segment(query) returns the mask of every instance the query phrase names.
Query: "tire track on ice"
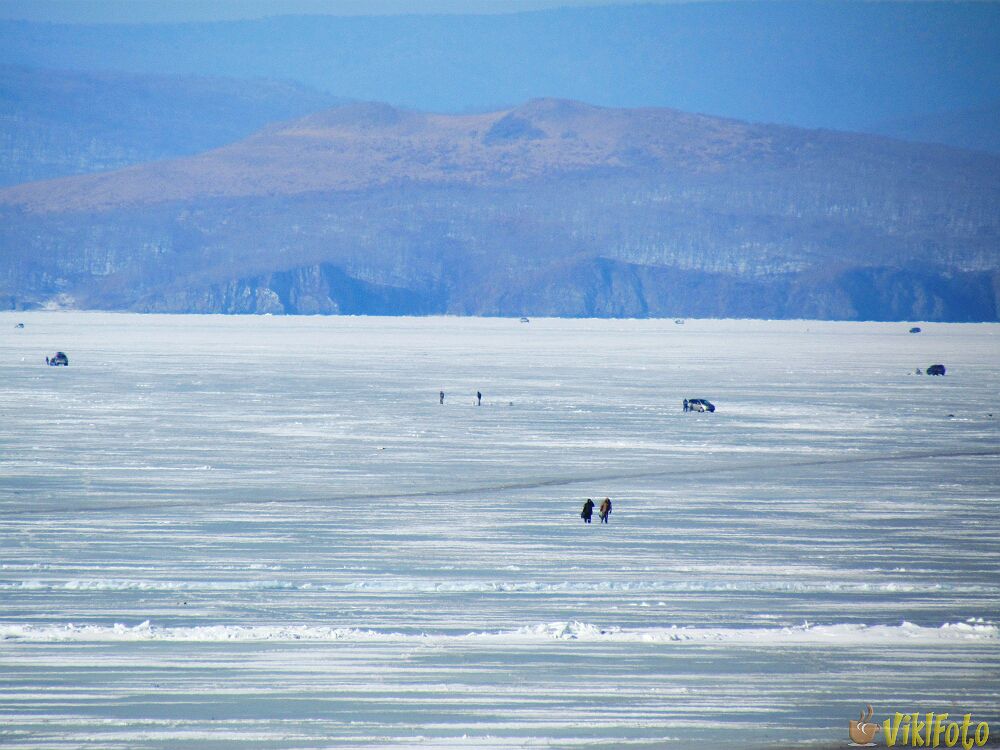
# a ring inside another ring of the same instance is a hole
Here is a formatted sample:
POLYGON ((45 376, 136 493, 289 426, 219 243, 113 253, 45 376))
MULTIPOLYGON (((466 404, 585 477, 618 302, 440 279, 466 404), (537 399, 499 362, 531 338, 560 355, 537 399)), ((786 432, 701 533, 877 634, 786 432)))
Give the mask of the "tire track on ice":
MULTIPOLYGON (((249 498, 218 501, 191 499, 158 501, 146 503, 117 503, 74 508, 43 508, 0 511, 0 517, 9 518, 28 516, 83 514, 128 511, 142 511, 191 507, 217 508, 248 505, 322 504, 326 502, 444 498, 483 494, 500 494, 517 491, 663 477, 688 478, 696 475, 694 470, 674 467, 668 469, 660 468, 648 471, 610 473, 568 477, 559 477, 431 490, 368 493, 352 493, 319 497, 273 498, 249 498)), ((930 451, 817 459, 711 465, 698 469, 697 476, 703 481, 715 475, 760 471, 772 472, 787 469, 847 465, 905 462, 935 459, 1000 457, 1000 448, 996 449, 947 451, 930 451)))

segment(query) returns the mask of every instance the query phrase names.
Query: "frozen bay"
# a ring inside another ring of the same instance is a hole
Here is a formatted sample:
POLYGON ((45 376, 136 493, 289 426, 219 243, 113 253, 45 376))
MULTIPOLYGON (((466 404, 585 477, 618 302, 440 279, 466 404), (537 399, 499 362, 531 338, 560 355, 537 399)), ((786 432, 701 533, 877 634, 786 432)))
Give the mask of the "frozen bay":
POLYGON ((899 323, 671 321, 217 317, 35 312, 0 313, 0 744, 18 748, 620 747, 841 747, 860 709, 970 712, 1000 728, 1000 515, 1000 325, 930 324, 918 335, 899 323), (616 501, 610 524, 585 526, 578 516, 584 497, 616 501), (716 414, 684 414, 683 397, 710 398, 716 414), (69 368, 46 368, 44 356, 66 351, 69 368), (914 373, 938 361, 949 367, 944 378, 914 373))

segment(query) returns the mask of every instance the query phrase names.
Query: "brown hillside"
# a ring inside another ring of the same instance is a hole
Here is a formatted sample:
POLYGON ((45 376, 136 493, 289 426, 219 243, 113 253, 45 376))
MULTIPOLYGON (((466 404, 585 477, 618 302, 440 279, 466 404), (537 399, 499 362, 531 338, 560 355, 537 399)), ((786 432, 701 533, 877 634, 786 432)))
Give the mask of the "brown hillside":
POLYGON ((19 206, 33 212, 86 211, 193 199, 291 195, 319 191, 352 191, 403 183, 487 185, 578 171, 659 168, 689 171, 714 170, 726 163, 764 157, 774 150, 774 139, 764 128, 728 120, 661 109, 617 110, 546 98, 506 111, 474 115, 443 115, 402 111, 383 104, 352 104, 270 128, 243 141, 193 157, 148 164, 112 172, 23 185, 0 191, 0 204, 19 206))

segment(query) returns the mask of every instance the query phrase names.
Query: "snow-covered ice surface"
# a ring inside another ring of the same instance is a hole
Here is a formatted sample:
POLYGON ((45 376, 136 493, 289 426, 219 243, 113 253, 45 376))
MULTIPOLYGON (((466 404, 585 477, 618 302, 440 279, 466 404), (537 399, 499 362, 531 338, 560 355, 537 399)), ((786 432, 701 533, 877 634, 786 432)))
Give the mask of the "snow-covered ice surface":
POLYGON ((869 702, 877 711, 948 711, 1000 723, 1000 325, 928 325, 916 336, 904 324, 724 321, 645 321, 215 317, 36 312, 0 314, 0 746, 22 748, 658 747, 839 747, 847 743, 847 724, 869 702), (614 499, 610 525, 583 525, 578 513, 585 497, 614 499), (710 398, 716 414, 684 414, 683 397, 710 398), (69 368, 45 367, 44 355, 67 351, 69 368), (944 378, 913 373, 939 361, 949 368, 944 378))

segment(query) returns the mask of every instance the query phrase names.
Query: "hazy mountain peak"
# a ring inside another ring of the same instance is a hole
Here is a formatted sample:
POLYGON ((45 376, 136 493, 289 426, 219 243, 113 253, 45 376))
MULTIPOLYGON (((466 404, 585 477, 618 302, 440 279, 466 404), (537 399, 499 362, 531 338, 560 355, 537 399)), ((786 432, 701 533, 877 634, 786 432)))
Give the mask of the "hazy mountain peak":
POLYGON ((341 105, 297 120, 292 127, 304 129, 339 129, 344 128, 367 129, 389 129, 417 119, 423 119, 420 114, 394 107, 388 104, 376 102, 358 102, 341 105))
MULTIPOLYGON (((121 171, 19 186, 0 191, 0 204, 17 205, 32 211, 107 210, 122 206, 211 198, 302 194, 320 191, 357 191, 402 184, 462 185, 476 187, 532 180, 554 180, 571 173, 583 176, 617 171, 635 175, 651 170, 688 175, 741 171, 749 167, 768 170, 809 169, 834 155, 851 163, 877 158, 889 165, 902 152, 918 164, 931 154, 927 149, 870 136, 762 125, 656 108, 614 110, 563 99, 534 99, 512 109, 477 115, 427 114, 372 102, 351 103, 268 128, 243 141, 196 156, 139 166, 121 171)), ((952 152, 946 159, 966 159, 962 152, 952 152)))
POLYGON ((547 98, 534 98, 521 105, 511 112, 529 119, 554 119, 559 120, 595 114, 608 109, 571 99, 549 97, 547 98))

